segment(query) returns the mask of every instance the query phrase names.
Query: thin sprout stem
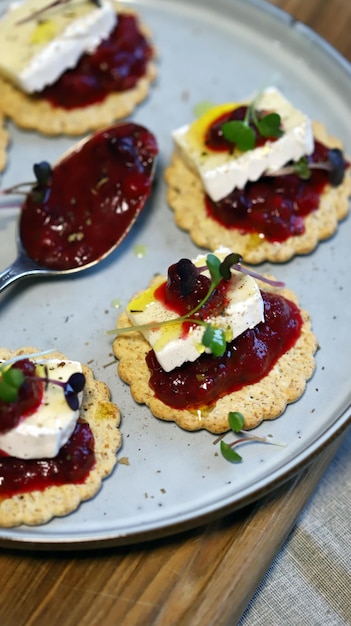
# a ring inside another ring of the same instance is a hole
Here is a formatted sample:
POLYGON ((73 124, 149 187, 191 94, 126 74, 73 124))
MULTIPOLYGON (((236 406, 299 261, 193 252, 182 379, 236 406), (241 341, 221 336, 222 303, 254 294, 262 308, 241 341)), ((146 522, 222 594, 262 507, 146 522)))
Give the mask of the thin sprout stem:
POLYGON ((65 4, 71 1, 72 0, 53 0, 52 2, 47 5, 36 11, 35 11, 28 16, 16 22, 16 25, 21 25, 39 17, 41 14, 52 8, 61 4, 65 4))
POLYGON ((11 187, 4 189, 0 190, 0 195, 23 195, 25 196, 29 193, 24 190, 22 192, 22 187, 26 187, 27 186, 32 187, 36 184, 32 181, 33 182, 29 182, 19 183, 11 187))
MULTIPOLYGON (((294 165, 287 165, 275 171, 269 172, 265 172, 264 176, 270 177, 274 177, 278 176, 285 175, 295 174, 296 172, 294 165)), ((321 169, 330 172, 332 168, 329 162, 313 162, 308 164, 308 169, 321 169)))

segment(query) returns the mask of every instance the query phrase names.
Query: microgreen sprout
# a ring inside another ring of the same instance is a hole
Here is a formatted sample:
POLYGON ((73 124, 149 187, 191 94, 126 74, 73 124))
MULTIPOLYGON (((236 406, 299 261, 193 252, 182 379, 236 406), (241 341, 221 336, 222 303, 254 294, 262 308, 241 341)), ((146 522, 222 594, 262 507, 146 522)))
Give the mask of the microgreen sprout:
POLYGON ((279 114, 275 112, 265 114, 257 112, 256 107, 257 101, 260 95, 260 92, 247 107, 243 121, 237 120, 229 120, 223 123, 222 128, 223 135, 226 140, 237 147, 240 151, 245 152, 254 149, 256 142, 256 137, 255 128, 260 135, 266 138, 277 138, 282 136, 283 132, 281 128, 281 118, 279 114))
POLYGON ((38 203, 44 201, 47 191, 51 184, 52 180, 52 169, 50 164, 46 161, 33 164, 33 170, 35 177, 35 181, 31 181, 17 184, 11 187, 1 190, 0 191, 0 195, 23 195, 27 197, 28 193, 32 194, 33 200, 38 203))
POLYGON ((50 384, 54 384, 61 387, 63 390, 65 399, 69 407, 75 412, 79 407, 79 401, 78 394, 83 391, 85 384, 85 377, 83 373, 79 372, 76 372, 71 375, 67 381, 54 380, 48 377, 47 375, 43 377, 39 377, 46 385, 50 384))
MULTIPOLYGON (((42 14, 51 9, 61 5, 68 4, 72 0, 54 0, 47 5, 33 12, 26 17, 16 22, 16 25, 24 24, 30 21, 35 20, 40 17, 42 14)), ((89 0, 94 4, 99 7, 101 6, 101 0, 89 0)))
POLYGON ((256 442, 266 443, 282 447, 286 447, 286 443, 281 442, 274 440, 271 435, 264 437, 249 434, 243 428, 245 421, 244 416, 239 412, 228 412, 228 420, 231 431, 242 436, 230 443, 223 442, 223 439, 226 434, 221 435, 213 441, 214 446, 220 442, 220 448, 222 456, 227 460, 233 463, 237 463, 242 462, 242 456, 233 448, 239 445, 250 442, 256 442))
POLYGON ((210 276, 210 284, 207 293, 195 307, 186 314, 169 320, 119 328, 107 331, 107 334, 112 334, 117 336, 136 331, 142 331, 154 330, 163 327, 186 322, 192 323, 203 326, 205 329, 202 339, 202 344, 209 349, 216 356, 222 356, 225 352, 227 341, 226 329, 219 328, 205 321, 194 316, 209 300, 216 288, 222 280, 229 281, 231 277, 231 268, 243 273, 249 275, 275 287, 284 287, 284 282, 276 281, 260 275, 247 268, 243 268, 241 264, 242 258, 238 253, 231 253, 225 257, 222 262, 216 255, 209 253, 206 258, 206 266, 197 267, 188 259, 182 259, 178 262, 177 267, 179 276, 184 279, 184 284, 181 290, 181 295, 188 295, 194 289, 197 275, 208 269, 210 276))
POLYGON ((306 156, 301 157, 298 161, 289 163, 285 166, 276 171, 268 173, 265 175, 274 177, 284 175, 295 174, 304 180, 308 180, 311 176, 313 170, 325 170, 328 174, 328 179, 331 186, 336 187, 340 185, 343 181, 347 164, 342 151, 337 148, 332 148, 328 150, 328 157, 326 161, 314 162, 310 162, 306 156))
POLYGON ((24 381, 24 376, 23 372, 13 366, 6 369, 0 369, 0 400, 7 403, 15 402, 18 397, 18 392, 24 381))
MULTIPOLYGON (((0 400, 4 403, 15 403, 18 399, 20 390, 26 378, 25 374, 20 368, 16 367, 16 363, 21 360, 30 359, 43 354, 47 354, 48 351, 39 353, 18 356, 3 362, 0 365, 0 400)), ((47 367, 44 363, 44 368, 45 376, 36 375, 36 379, 42 381, 45 385, 52 384, 59 386, 63 389, 65 399, 69 407, 74 411, 79 408, 79 403, 78 394, 84 389, 85 383, 85 378, 84 374, 77 372, 72 374, 67 381, 56 380, 49 378, 47 367)))

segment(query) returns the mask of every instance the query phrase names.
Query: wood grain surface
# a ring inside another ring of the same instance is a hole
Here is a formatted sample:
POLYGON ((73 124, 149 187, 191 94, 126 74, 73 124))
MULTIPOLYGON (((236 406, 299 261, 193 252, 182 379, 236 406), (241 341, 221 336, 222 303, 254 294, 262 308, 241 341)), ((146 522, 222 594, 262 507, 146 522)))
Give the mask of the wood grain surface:
MULTIPOLYGON (((241 511, 195 530, 176 536, 130 547, 106 548, 95 551, 65 553, 20 551, 4 548, 0 555, 1 587, 0 592, 0 626, 234 626, 237 622, 262 578, 335 453, 340 442, 336 440, 306 469, 277 491, 241 511)), ((272 4, 291 13, 295 18, 309 25, 331 43, 351 61, 351 0, 271 0, 272 4)))

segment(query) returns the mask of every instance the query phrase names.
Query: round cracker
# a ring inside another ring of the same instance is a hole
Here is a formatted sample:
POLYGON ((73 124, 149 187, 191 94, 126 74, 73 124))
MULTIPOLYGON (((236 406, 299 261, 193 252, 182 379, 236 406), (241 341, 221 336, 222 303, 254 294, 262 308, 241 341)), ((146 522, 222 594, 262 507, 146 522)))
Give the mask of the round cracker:
MULTIPOLYGON (((150 374, 145 358, 150 349, 150 345, 138 330, 117 336, 113 343, 113 351, 119 361, 118 372, 121 379, 129 385, 134 400, 138 403, 147 405, 155 417, 167 421, 174 421, 182 428, 191 431, 205 429, 218 435, 229 430, 228 413, 233 410, 242 413, 245 419, 244 428, 251 429, 259 425, 262 421, 276 418, 284 411, 287 405, 299 399, 305 390, 307 380, 312 377, 315 367, 314 354, 317 348, 317 340, 312 330, 310 317, 306 310, 300 309, 303 321, 301 332, 294 346, 281 356, 269 373, 257 383, 248 385, 237 391, 226 395, 209 408, 204 408, 197 410, 181 410, 172 408, 158 399, 149 385, 150 374)), ((263 290, 278 293, 298 305, 298 299, 290 289, 277 289, 265 283, 258 283, 263 290)), ((116 325, 120 328, 131 326, 126 313, 122 313, 116 325)))
MULTIPOLYGON (((332 236, 337 229, 339 221, 345 218, 349 211, 349 198, 351 194, 351 170, 347 170, 342 184, 337 187, 327 186, 321 196, 319 208, 305 218, 305 232, 298 236, 293 236, 281 243, 271 242, 251 234, 242 234, 239 229, 228 229, 207 215, 204 199, 203 187, 200 177, 184 163, 180 156, 174 153, 170 164, 165 172, 165 177, 168 187, 167 198, 169 206, 173 209, 176 223, 181 229, 188 231, 195 244, 200 247, 214 251, 221 246, 228 247, 241 255, 246 263, 257 264, 265 261, 278 262, 284 262, 289 260, 297 254, 306 254, 315 249, 319 242, 332 236)), ((318 122, 313 122, 313 130, 315 138, 330 147, 342 147, 339 140, 328 135, 326 127, 318 122)))
MULTIPOLYGON (((66 515, 77 509, 82 501, 92 498, 99 491, 103 479, 111 473, 117 461, 116 454, 121 445, 122 440, 119 428, 120 418, 120 412, 117 406, 110 401, 110 393, 106 384, 95 379, 91 369, 82 364, 83 372, 86 378, 86 383, 83 393, 83 398, 80 410, 80 417, 88 422, 93 434, 95 443, 95 464, 84 482, 80 484, 66 484, 15 495, 9 498, 0 496, 0 527, 13 527, 21 524, 32 525, 44 524, 54 517, 66 515)), ((34 348, 25 348, 14 351, 0 348, 0 358, 6 360, 18 355, 39 352, 34 348)), ((68 359, 64 355, 58 352, 54 352, 39 358, 56 359, 68 359)))
MULTIPOLYGON (((68 110, 61 107, 54 107, 47 101, 23 92, 16 86, 0 76, 1 107, 4 113, 8 117, 20 127, 29 130, 34 130, 46 135, 80 135, 109 125, 115 121, 126 117, 132 113, 135 107, 147 97, 151 84, 155 79, 157 74, 155 61, 156 51, 153 46, 154 57, 147 64, 145 75, 139 79, 133 88, 121 92, 111 93, 101 102, 84 107, 79 107, 68 110)), ((139 29, 151 45, 151 35, 149 29, 138 19, 139 29)), ((123 9, 117 4, 116 12, 137 15, 133 10, 123 9)))
POLYGON ((0 171, 1 171, 5 168, 7 160, 7 156, 6 149, 9 141, 9 137, 4 125, 4 117, 1 111, 0 112, 0 171))

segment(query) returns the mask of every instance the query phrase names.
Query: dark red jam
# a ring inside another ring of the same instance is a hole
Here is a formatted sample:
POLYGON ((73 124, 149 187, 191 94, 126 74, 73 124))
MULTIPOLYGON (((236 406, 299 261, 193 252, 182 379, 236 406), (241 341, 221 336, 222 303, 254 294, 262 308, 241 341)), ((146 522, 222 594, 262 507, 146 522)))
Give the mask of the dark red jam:
POLYGON ((254 328, 246 331, 229 344, 223 357, 217 357, 204 353, 193 363, 188 362, 170 372, 165 372, 158 363, 153 349, 147 354, 146 361, 150 371, 150 385, 156 397, 169 406, 178 409, 194 409, 213 404, 220 398, 245 386, 259 381, 268 374, 280 357, 294 345, 300 334, 302 323, 302 317, 297 306, 282 296, 262 291, 264 304, 265 320, 254 328))
MULTIPOLYGON (((320 197, 328 183, 328 172, 321 169, 311 169, 311 176, 307 181, 294 174, 271 177, 263 177, 256 182, 248 182, 244 189, 236 189, 222 200, 217 202, 212 201, 210 197, 206 195, 204 200, 207 214, 224 227, 228 229, 237 229, 243 234, 256 234, 271 242, 280 243, 286 241, 289 237, 302 235, 305 231, 304 218, 319 208, 320 197)), ((328 148, 316 140, 313 154, 307 159, 311 162, 328 162, 328 148)))
POLYGON ((42 382, 36 375, 34 363, 27 359, 21 359, 11 366, 22 371, 25 376, 24 382, 20 387, 18 391, 18 399, 14 402, 6 402, 0 399, 0 433, 4 433, 16 427, 22 419, 32 414, 36 411, 42 400, 44 387, 42 382))
MULTIPOLYGON (((244 106, 240 106, 229 112, 223 114, 213 121, 207 130, 205 136, 205 145, 212 150, 217 151, 224 151, 231 152, 233 149, 233 144, 224 137, 223 130, 223 124, 232 121, 243 121, 247 112, 248 107, 244 106)), ((278 138, 276 137, 269 137, 261 135, 257 127, 250 118, 247 123, 254 133, 255 137, 255 148, 265 144, 267 140, 274 141, 278 138)))
POLYGON ((0 457, 0 497, 10 497, 17 494, 39 490, 43 490, 48 487, 61 485, 69 483, 83 483, 95 463, 94 446, 94 439, 88 422, 78 421, 75 429, 68 442, 61 449, 56 457, 51 459, 29 460, 23 460, 12 457, 0 457))
POLYGON ((144 205, 151 191, 155 160, 158 150, 155 136, 142 126, 129 122, 116 125, 95 134, 78 149, 71 152, 53 168, 51 184, 45 189, 35 189, 43 192, 39 200, 36 193, 29 193, 22 207, 20 226, 20 233, 24 248, 31 259, 48 268, 63 270, 87 265, 105 256, 128 232, 144 205))
POLYGON ((46 99, 54 106, 69 109, 86 106, 103 101, 110 94, 124 91, 133 88, 139 79, 145 75, 147 64, 154 54, 152 48, 139 29, 137 21, 133 15, 121 14, 118 18, 117 24, 108 38, 102 42, 93 53, 83 55, 75 68, 66 71, 57 81, 43 90, 38 97, 46 99))

